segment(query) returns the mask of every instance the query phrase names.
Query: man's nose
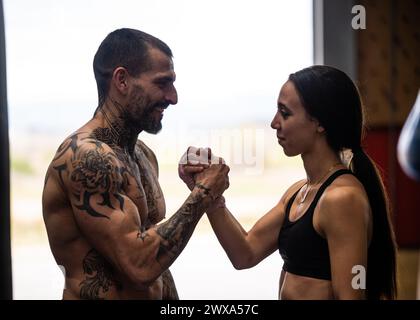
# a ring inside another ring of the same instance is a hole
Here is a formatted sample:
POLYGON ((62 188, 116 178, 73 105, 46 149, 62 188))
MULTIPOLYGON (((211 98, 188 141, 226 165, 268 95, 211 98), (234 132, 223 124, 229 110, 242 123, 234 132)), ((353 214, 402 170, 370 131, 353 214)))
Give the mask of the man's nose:
POLYGON ((168 102, 173 105, 177 104, 178 100, 178 97, 176 88, 173 85, 172 88, 167 92, 166 97, 165 97, 168 102))

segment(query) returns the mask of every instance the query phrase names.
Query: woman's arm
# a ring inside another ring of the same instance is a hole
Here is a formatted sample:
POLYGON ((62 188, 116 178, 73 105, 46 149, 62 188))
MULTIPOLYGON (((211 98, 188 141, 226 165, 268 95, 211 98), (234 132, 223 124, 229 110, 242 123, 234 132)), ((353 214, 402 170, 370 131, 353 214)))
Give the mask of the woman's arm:
POLYGON ((320 203, 320 226, 328 242, 330 258, 333 293, 336 299, 365 299, 367 256, 369 236, 370 207, 367 199, 359 188, 345 186, 333 189, 325 193, 320 203))
POLYGON ((282 200, 277 205, 262 217, 257 222, 248 233, 245 231, 240 224, 232 214, 226 207, 217 209, 211 212, 206 212, 212 227, 220 243, 226 252, 235 269, 246 269, 254 266, 277 249, 277 240, 279 231, 284 217, 283 211, 282 200))

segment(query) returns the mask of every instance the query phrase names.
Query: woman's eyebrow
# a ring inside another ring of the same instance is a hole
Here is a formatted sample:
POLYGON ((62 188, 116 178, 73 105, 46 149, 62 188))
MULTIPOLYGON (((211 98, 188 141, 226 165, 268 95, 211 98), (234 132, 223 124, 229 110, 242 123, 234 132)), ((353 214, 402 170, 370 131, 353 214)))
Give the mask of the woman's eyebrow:
POLYGON ((287 109, 289 109, 285 104, 279 101, 277 103, 278 108, 279 107, 283 107, 287 109))

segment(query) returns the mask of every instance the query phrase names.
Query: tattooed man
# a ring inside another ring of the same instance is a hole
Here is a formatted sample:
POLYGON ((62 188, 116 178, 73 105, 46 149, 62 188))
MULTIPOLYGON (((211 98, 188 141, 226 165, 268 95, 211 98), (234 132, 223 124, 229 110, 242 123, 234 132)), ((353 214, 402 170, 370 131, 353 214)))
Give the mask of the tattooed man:
POLYGON ((177 93, 174 86, 175 76, 170 48, 157 38, 137 30, 129 29, 119 29, 109 34, 101 44, 94 58, 93 66, 98 89, 99 105, 92 119, 68 137, 60 146, 47 171, 43 196, 43 214, 52 252, 57 262, 65 272, 64 299, 178 299, 178 294, 169 267, 185 247, 198 221, 206 210, 228 187, 228 167, 223 164, 213 164, 197 175, 192 191, 181 207, 166 222, 161 222, 165 215, 165 202, 158 180, 158 164, 154 153, 141 141, 137 139, 140 132, 157 133, 162 127, 161 122, 165 108, 177 103, 177 93))

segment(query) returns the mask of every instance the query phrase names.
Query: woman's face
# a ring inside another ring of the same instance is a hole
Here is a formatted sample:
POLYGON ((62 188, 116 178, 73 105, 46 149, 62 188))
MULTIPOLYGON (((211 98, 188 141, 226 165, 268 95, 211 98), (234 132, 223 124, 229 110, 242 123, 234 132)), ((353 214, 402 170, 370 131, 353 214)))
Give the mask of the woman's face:
POLYGON ((294 156, 305 153, 310 151, 314 144, 317 136, 317 130, 320 130, 319 124, 315 119, 311 119, 302 104, 293 82, 287 81, 282 87, 278 99, 278 109, 271 123, 271 127, 276 130, 276 134, 278 139, 278 143, 283 147, 284 153, 288 156, 294 156))

